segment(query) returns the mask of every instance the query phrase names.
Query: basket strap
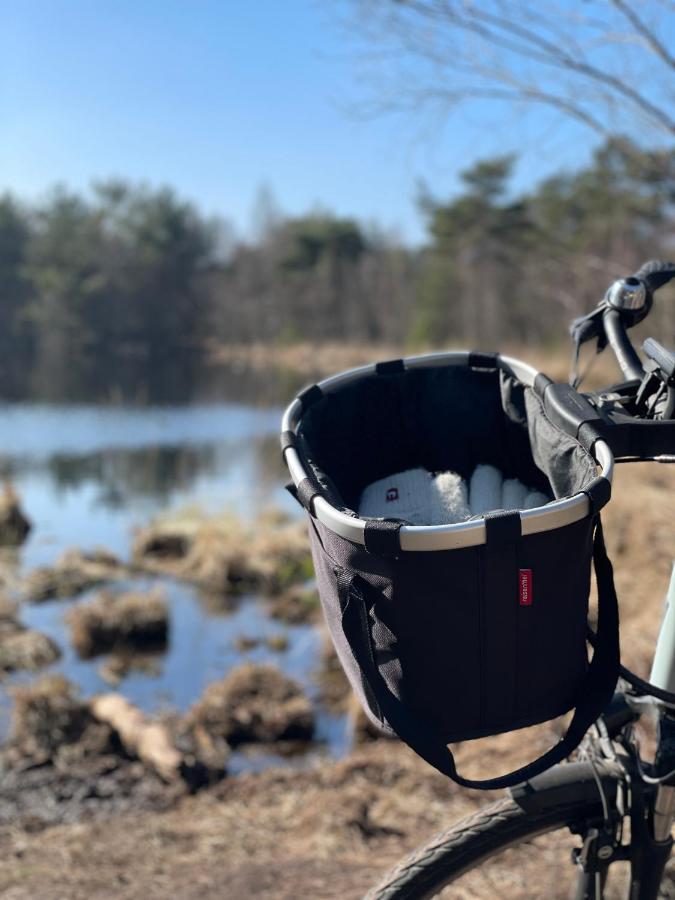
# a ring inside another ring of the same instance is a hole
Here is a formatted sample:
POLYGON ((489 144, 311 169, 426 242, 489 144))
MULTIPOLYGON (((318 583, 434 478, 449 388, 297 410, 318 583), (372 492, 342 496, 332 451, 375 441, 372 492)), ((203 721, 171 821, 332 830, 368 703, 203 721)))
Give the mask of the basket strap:
POLYGON ((403 524, 402 520, 386 519, 373 520, 366 519, 364 531, 364 546, 368 552, 387 558, 396 558, 400 552, 400 530, 403 524))
MULTIPOLYGON (((622 664, 619 666, 619 676, 631 686, 637 695, 650 696, 655 698, 670 706, 675 707, 675 693, 657 686, 642 678, 622 664)), ((595 647, 597 643, 597 636, 588 625, 587 630, 587 639, 591 646, 595 647)))
MULTIPOLYGON (((376 700, 382 714, 396 734, 420 756, 442 773, 464 787, 491 790, 511 787, 533 777, 565 759, 579 744, 587 731, 612 698, 619 672, 619 647, 618 608, 611 563, 606 552, 601 524, 597 516, 593 552, 598 590, 598 622, 594 653, 583 684, 579 691, 580 700, 566 733, 559 742, 536 760, 505 775, 483 780, 470 779, 458 774, 452 753, 436 729, 416 716, 389 688, 381 674, 372 655, 360 654, 359 664, 367 687, 376 700)), ((340 587, 345 593, 342 622, 348 642, 358 641, 363 628, 361 584, 367 585, 359 576, 345 574, 340 577, 340 587)))

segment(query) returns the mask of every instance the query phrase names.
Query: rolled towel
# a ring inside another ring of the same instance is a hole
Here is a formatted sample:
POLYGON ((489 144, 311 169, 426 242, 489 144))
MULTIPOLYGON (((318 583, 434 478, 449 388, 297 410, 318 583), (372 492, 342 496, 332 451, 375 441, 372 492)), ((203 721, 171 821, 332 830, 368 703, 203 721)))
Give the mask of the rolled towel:
POLYGON ((525 508, 525 499, 529 491, 529 489, 517 479, 505 479, 503 483, 502 489, 501 508, 505 510, 517 510, 525 508))
POLYGON ((530 491, 525 498, 523 508, 526 509, 530 509, 548 504, 550 502, 549 497, 538 491, 530 491))
POLYGON ((433 477, 426 469, 418 468, 388 476, 371 484, 364 489, 359 504, 359 515, 368 518, 398 518, 417 525, 430 524, 436 504, 433 477))
POLYGON ((502 488, 503 476, 496 468, 490 465, 481 464, 477 466, 471 477, 469 493, 469 499, 470 511, 472 515, 477 515, 502 508, 502 488))
POLYGON ((467 486, 465 481, 459 474, 450 471, 437 474, 433 480, 432 501, 433 505, 431 518, 428 524, 437 525, 458 523, 469 518, 471 514, 469 506, 467 486))

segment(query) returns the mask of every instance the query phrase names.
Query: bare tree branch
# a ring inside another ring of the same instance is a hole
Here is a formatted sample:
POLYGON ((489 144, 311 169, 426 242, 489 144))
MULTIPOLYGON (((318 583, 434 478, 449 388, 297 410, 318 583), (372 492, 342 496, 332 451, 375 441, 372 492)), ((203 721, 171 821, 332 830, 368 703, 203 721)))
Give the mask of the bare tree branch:
POLYGON ((511 20, 494 15, 473 4, 466 7, 468 14, 458 15, 449 3, 443 2, 440 9, 437 2, 430 6, 421 0, 396 0, 420 13, 440 14, 440 20, 444 18, 460 29, 472 31, 481 37, 489 44, 500 47, 527 59, 537 61, 544 65, 579 73, 589 79, 605 85, 628 99, 654 119, 661 119, 668 131, 675 135, 675 121, 666 115, 664 111, 652 103, 629 84, 606 72, 565 52, 561 45, 553 43, 527 27, 511 20), (509 35, 523 42, 513 41, 509 35))
POLYGON ((671 68, 675 69, 675 58, 668 51, 664 44, 660 41, 656 35, 627 3, 622 0, 610 0, 613 4, 625 17, 639 34, 643 37, 654 52, 671 68))
MULTIPOLYGON (((649 58, 655 56, 675 70, 675 60, 659 37, 658 27, 650 25, 624 0, 604 0, 607 16, 587 15, 585 9, 544 2, 533 5, 525 0, 364 0, 351 0, 367 12, 360 21, 363 38, 397 43, 400 57, 398 68, 394 61, 388 65, 388 76, 412 62, 413 79, 407 70, 399 86, 400 95, 405 94, 412 83, 426 83, 429 90, 440 84, 446 88, 453 103, 484 97, 512 102, 519 100, 548 105, 601 133, 608 134, 611 113, 618 110, 625 121, 639 119, 671 136, 675 135, 675 116, 668 84, 650 75, 649 58), (633 43, 635 50, 615 54, 616 61, 606 52, 610 42, 633 43), (626 22, 632 27, 630 33, 625 31, 626 22)), ((670 17, 671 3, 661 15, 670 17)))
POLYGON ((375 104, 362 108, 362 112, 367 116, 393 108, 414 110, 425 104, 436 102, 449 106, 472 100, 500 100, 510 102, 516 102, 524 99, 545 105, 565 113, 602 134, 608 134, 601 122, 581 107, 562 97, 539 90, 533 86, 516 86, 511 90, 496 88, 465 88, 455 91, 439 88, 421 88, 417 91, 411 88, 403 95, 382 99, 379 105, 375 104))

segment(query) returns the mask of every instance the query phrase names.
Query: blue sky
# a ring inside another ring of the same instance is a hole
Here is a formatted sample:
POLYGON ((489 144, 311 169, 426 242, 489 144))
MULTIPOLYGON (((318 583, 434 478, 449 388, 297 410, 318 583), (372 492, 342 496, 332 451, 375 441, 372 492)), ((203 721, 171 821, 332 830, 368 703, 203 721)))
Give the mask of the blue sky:
POLYGON ((587 159, 593 136, 563 123, 555 128, 539 113, 494 127, 493 111, 486 105, 463 113, 448 123, 419 120, 411 115, 362 119, 353 114, 353 105, 362 95, 355 53, 341 26, 339 6, 331 0, 219 0, 0 0, 0 187, 33 200, 58 181, 82 189, 93 180, 115 175, 157 184, 169 183, 208 212, 229 218, 242 235, 249 231, 256 193, 263 183, 272 189, 283 212, 297 214, 319 205, 395 229, 407 240, 420 241, 424 227, 415 202, 417 184, 423 178, 442 197, 456 190, 458 172, 476 158, 513 149, 521 152, 515 187, 523 187, 562 165, 573 166, 587 159))

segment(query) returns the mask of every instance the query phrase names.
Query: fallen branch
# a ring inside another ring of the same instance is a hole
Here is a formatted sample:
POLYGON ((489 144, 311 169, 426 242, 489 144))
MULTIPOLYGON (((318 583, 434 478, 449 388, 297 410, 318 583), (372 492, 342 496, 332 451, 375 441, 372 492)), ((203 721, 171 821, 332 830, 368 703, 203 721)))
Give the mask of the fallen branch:
POLYGON ((91 714, 98 720, 111 726, 117 733, 124 747, 130 755, 136 756, 155 771, 166 781, 173 781, 185 777, 186 767, 183 755, 173 745, 167 729, 161 724, 147 721, 142 712, 119 694, 110 693, 93 697, 90 703, 91 714))

